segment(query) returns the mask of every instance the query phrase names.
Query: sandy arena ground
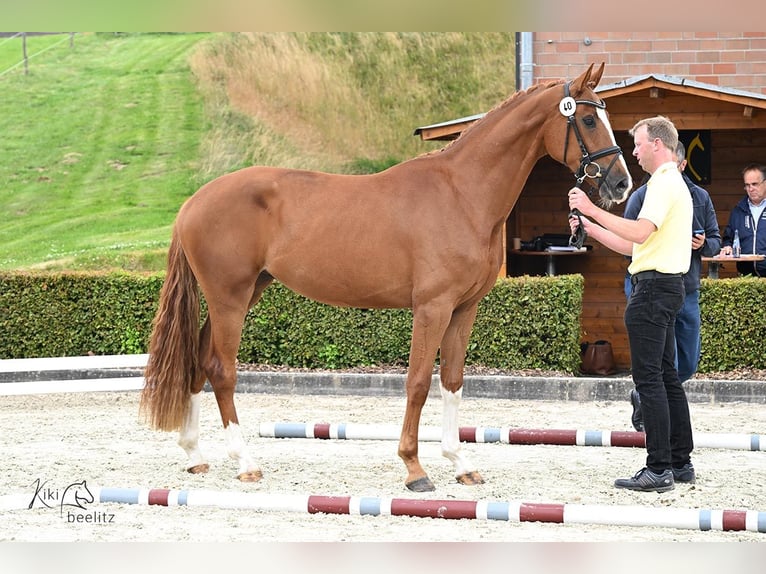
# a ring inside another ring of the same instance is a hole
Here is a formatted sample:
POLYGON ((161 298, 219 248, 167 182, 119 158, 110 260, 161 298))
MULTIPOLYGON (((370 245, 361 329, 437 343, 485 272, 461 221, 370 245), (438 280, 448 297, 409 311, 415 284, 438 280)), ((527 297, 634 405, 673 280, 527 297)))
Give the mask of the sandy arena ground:
MULTIPOLYGON (((2 397, 0 404, 0 428, 5 463, 0 471, 2 494, 28 493, 31 501, 37 483, 55 490, 85 479, 89 485, 126 488, 159 488, 291 494, 351 495, 535 502, 766 511, 766 452, 698 448, 692 457, 699 477, 696 485, 678 485, 669 494, 639 493, 613 488, 614 478, 628 476, 644 465, 645 451, 639 448, 488 444, 464 444, 463 448, 486 479, 484 486, 468 487, 455 483, 450 463, 441 456, 438 442, 420 443, 421 460, 438 490, 424 495, 411 493, 404 488, 405 468, 396 454, 397 441, 342 441, 307 439, 274 439, 258 437, 258 423, 270 421, 401 424, 405 398, 238 395, 237 404, 245 436, 266 477, 257 484, 242 484, 235 479, 236 467, 227 457, 214 396, 205 394, 202 409, 202 447, 212 467, 207 475, 190 475, 184 471, 185 454, 176 444, 177 434, 151 431, 138 419, 138 392, 104 392, 2 397)), ((601 541, 766 541, 766 533, 703 531, 658 527, 635 527, 470 520, 448 520, 407 517, 330 515, 193 507, 168 507, 110 504, 90 504, 86 513, 113 516, 109 522, 71 523, 59 508, 32 507, 0 513, 0 541, 71 541, 310 542, 335 541, 395 542, 478 541, 526 542, 601 541)), ((547 429, 630 430, 630 403, 521 401, 464 399, 461 410, 460 426, 515 427, 547 429)), ((760 404, 691 405, 695 432, 766 434, 766 409, 760 404)), ((441 425, 441 400, 430 398, 424 410, 422 425, 441 425)))

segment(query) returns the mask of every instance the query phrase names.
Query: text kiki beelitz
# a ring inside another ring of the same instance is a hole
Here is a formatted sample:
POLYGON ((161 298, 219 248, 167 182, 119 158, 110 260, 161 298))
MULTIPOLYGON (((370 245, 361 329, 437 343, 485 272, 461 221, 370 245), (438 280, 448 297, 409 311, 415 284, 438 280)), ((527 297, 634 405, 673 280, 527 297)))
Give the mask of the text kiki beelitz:
POLYGON ((62 488, 55 488, 48 485, 48 481, 42 481, 38 478, 32 484, 34 491, 28 506, 29 509, 42 507, 54 509, 58 508, 61 516, 67 523, 76 524, 108 524, 114 521, 115 514, 91 509, 87 505, 94 503, 95 499, 85 480, 72 483, 62 488))

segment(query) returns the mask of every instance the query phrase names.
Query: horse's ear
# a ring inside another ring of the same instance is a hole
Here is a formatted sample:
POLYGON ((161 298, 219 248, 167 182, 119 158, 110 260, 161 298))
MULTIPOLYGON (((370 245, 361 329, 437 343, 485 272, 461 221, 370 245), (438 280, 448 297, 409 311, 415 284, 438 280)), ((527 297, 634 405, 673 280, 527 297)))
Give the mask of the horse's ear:
POLYGON ((605 64, 604 61, 594 73, 593 69, 595 64, 593 62, 587 70, 572 82, 570 89, 573 95, 578 95, 586 88, 594 89, 598 84, 603 74, 605 64))
MULTIPOLYGON (((605 62, 602 61, 598 69, 593 73, 592 73, 588 83, 591 88, 595 88, 599 83, 602 77, 605 66, 605 62)), ((593 65, 591 65, 592 70, 593 65)))

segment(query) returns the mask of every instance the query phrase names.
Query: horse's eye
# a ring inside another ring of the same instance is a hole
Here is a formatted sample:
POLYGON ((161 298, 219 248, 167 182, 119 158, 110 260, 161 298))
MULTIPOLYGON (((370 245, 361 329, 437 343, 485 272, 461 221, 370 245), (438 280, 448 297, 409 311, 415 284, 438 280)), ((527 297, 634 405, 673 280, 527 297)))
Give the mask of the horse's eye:
POLYGON ((582 120, 586 127, 590 128, 594 128, 596 125, 596 121, 593 115, 588 115, 582 118, 582 120))

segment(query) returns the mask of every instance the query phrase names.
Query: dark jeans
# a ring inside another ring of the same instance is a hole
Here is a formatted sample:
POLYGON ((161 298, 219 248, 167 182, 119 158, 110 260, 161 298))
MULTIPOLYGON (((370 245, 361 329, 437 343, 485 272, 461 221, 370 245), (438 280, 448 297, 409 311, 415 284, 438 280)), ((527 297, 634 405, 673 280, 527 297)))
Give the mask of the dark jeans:
POLYGON ((640 397, 646 440, 647 455, 646 466, 654 472, 662 472, 671 467, 681 467, 690 461, 690 454, 694 448, 688 402, 676 369, 676 346, 674 330, 676 316, 682 306, 685 296, 682 278, 678 276, 650 278, 635 282, 625 310, 625 323, 629 339, 633 380, 640 397))
MULTIPOLYGON (((674 334, 676 339, 676 366, 680 380, 683 384, 696 373, 700 357, 701 344, 700 333, 701 325, 699 301, 699 289, 686 294, 682 307, 676 317, 674 334)), ((632 291, 631 277, 626 275, 624 289, 627 298, 629 298, 632 291)))
POLYGON ((700 335, 701 327, 701 322, 699 302, 699 289, 686 294, 683 305, 676 318, 674 332, 676 340, 677 364, 679 379, 683 383, 696 373, 700 357, 701 343, 700 335))

